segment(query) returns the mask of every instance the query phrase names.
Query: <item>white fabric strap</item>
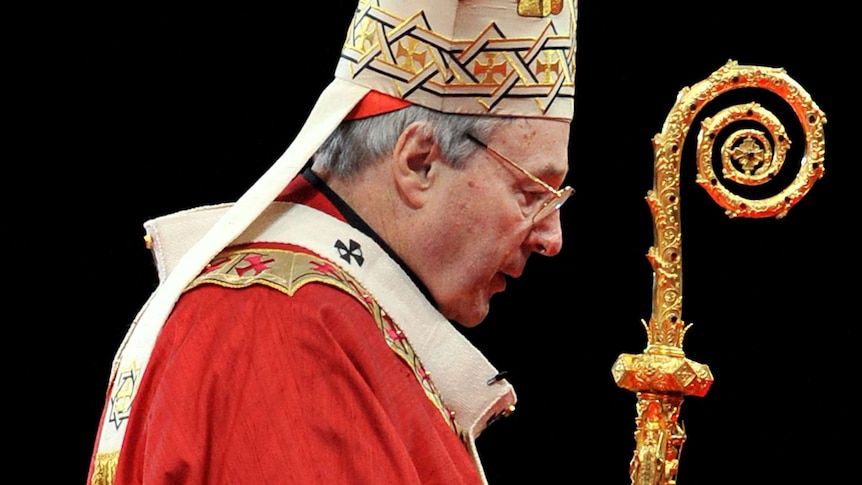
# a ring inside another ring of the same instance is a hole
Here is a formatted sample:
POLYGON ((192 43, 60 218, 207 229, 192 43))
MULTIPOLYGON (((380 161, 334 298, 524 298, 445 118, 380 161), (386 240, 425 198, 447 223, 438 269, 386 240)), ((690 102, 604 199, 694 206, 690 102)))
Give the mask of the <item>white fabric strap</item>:
POLYGON ((335 129, 341 121, 368 91, 368 89, 336 78, 323 92, 296 139, 285 152, 261 178, 235 203, 221 216, 214 226, 185 253, 169 276, 164 279, 146 304, 133 325, 143 327, 129 337, 132 341, 127 344, 136 347, 150 347, 160 328, 182 291, 219 252, 234 241, 278 195, 297 174, 323 142, 335 129))

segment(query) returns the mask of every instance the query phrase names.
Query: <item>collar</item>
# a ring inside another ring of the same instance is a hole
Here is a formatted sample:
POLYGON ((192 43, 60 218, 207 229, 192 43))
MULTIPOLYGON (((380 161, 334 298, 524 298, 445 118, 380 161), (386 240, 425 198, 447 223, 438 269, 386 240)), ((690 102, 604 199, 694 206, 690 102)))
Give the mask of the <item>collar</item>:
POLYGON ((346 222, 369 237, 388 254, 390 258, 397 262, 424 296, 438 310, 439 306, 428 288, 415 273, 372 227, 354 211, 346 201, 342 198, 321 178, 307 165, 300 174, 280 195, 276 200, 280 201, 300 203, 319 210, 346 222))

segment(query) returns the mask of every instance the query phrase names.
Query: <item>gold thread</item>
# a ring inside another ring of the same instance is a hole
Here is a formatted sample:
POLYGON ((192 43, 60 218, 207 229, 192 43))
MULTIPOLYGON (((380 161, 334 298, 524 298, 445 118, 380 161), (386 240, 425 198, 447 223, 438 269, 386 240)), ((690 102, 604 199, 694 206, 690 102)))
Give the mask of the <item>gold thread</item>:
POLYGON ((545 17, 551 14, 560 14, 562 7, 562 0, 519 0, 518 5, 518 15, 529 17, 545 17))
POLYGON ((111 485, 114 483, 118 462, 119 454, 119 450, 101 453, 97 454, 94 463, 94 468, 90 483, 90 485, 111 485))

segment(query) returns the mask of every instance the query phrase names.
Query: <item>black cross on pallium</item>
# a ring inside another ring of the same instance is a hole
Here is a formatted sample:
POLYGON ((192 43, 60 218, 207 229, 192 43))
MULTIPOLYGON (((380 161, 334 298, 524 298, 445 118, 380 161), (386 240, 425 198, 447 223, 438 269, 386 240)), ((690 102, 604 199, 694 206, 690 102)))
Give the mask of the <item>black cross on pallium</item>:
POLYGON ((360 244, 350 238, 349 243, 349 247, 339 239, 335 242, 335 246, 341 258, 350 264, 352 257, 357 263, 361 267, 364 262, 364 256, 363 256, 360 244))

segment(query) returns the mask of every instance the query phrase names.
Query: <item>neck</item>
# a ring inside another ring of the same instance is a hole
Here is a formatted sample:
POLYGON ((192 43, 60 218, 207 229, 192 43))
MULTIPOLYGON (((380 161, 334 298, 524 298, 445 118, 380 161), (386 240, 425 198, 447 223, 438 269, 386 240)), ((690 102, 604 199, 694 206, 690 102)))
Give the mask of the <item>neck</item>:
POLYGON ((379 163, 371 166, 361 173, 348 178, 337 177, 327 170, 312 167, 316 174, 340 197, 354 210, 382 240, 417 279, 417 284, 421 287, 430 301, 434 302, 435 298, 426 286, 431 268, 427 266, 433 259, 433 249, 427 246, 440 239, 439 228, 423 219, 425 212, 414 208, 405 200, 397 186, 391 183, 391 174, 387 179, 384 168, 388 165, 379 163))

